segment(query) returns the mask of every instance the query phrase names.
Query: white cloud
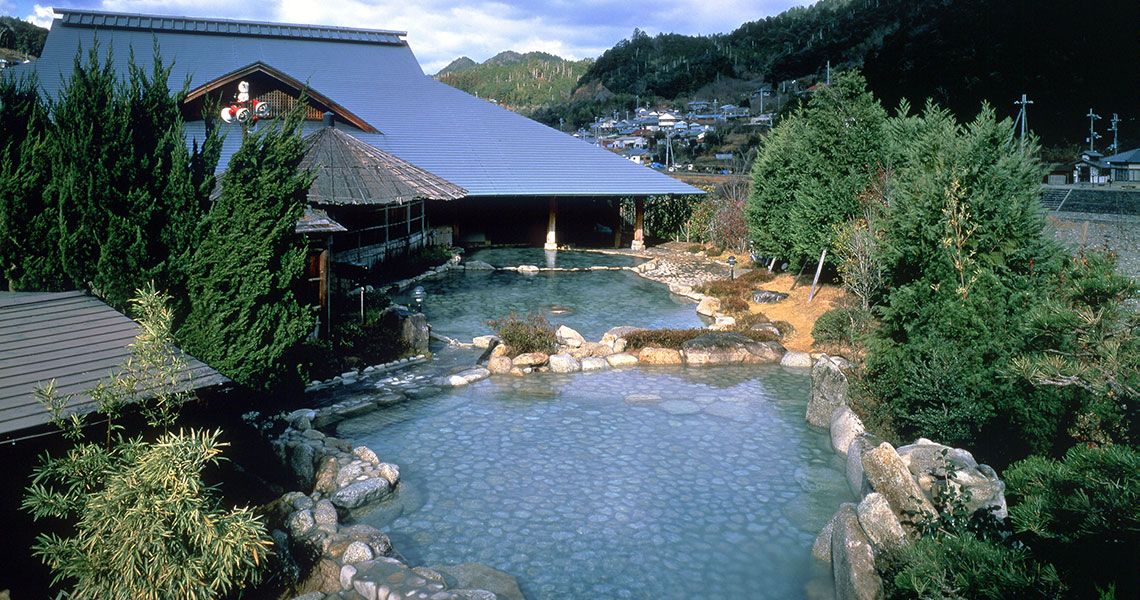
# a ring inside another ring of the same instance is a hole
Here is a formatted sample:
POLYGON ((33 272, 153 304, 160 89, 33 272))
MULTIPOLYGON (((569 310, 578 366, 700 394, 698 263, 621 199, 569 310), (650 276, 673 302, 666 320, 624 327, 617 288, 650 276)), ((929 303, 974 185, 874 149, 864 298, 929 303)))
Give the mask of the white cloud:
POLYGON ((728 32, 745 22, 776 14, 790 6, 803 3, 795 0, 662 0, 635 8, 626 0, 348 0, 344 1, 288 0, 265 0, 261 2, 233 2, 229 0, 101 0, 101 10, 182 15, 248 20, 305 23, 404 31, 426 74, 436 72, 457 57, 465 55, 479 62, 505 50, 526 51, 540 50, 571 59, 595 57, 631 33, 636 26, 650 33, 673 32, 686 34, 728 32))
POLYGON ((54 18, 54 14, 51 7, 37 4, 33 6, 33 13, 23 19, 38 26, 46 28, 50 28, 54 18))

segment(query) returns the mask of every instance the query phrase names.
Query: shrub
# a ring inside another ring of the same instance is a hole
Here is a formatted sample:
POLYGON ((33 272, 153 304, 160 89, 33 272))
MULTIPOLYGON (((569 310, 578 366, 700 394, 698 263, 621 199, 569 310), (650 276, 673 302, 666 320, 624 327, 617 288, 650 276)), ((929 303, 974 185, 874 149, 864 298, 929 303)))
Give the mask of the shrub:
POLYGON ((626 351, 639 350, 646 347, 657 347, 675 349, 679 349, 683 343, 709 332, 707 329, 696 328, 690 329, 669 329, 644 329, 633 332, 625 336, 627 344, 626 351))
POLYGON ((737 280, 750 284, 756 284, 770 282, 776 277, 776 275, 767 271, 767 268, 761 265, 756 265, 753 269, 737 277, 737 280))
POLYGON ((739 280, 714 280, 695 286, 694 290, 700 293, 715 297, 722 300, 730 297, 745 298, 751 295, 752 290, 751 285, 746 282, 739 280))
POLYGON ((771 322, 770 321, 767 316, 762 313, 743 312, 743 313, 734 316, 736 321, 736 327, 738 328, 747 329, 758 324, 771 322))
POLYGON ((1096 598, 1103 591, 1115 589, 1116 598, 1140 598, 1140 574, 1135 565, 1136 552, 1140 547, 1140 451, 1126 446, 1089 447, 1083 444, 1071 448, 1060 461, 1036 456, 1015 463, 1004 472, 1011 503, 1009 514, 1013 527, 1036 554, 1056 565, 1076 597, 1096 598))
POLYGON ((545 317, 533 312, 524 317, 512 312, 504 318, 485 322, 488 326, 492 327, 511 355, 536 352, 551 354, 557 347, 557 337, 555 328, 545 317))
POLYGON ((812 330, 812 336, 816 342, 836 342, 852 344, 858 337, 869 332, 873 317, 870 312, 854 306, 840 306, 831 309, 822 314, 815 323, 812 330))
POLYGON ((794 326, 790 323, 786 321, 778 320, 776 321, 772 321, 772 323, 780 333, 782 337, 787 337, 793 334, 795 330, 794 326))
POLYGON ((705 247, 701 244, 692 244, 687 247, 686 252, 695 254, 704 251, 705 247))
POLYGON ((729 297, 723 299, 721 302, 721 306, 722 310, 728 313, 743 313, 748 312, 749 308, 748 302, 742 298, 738 297, 729 297))

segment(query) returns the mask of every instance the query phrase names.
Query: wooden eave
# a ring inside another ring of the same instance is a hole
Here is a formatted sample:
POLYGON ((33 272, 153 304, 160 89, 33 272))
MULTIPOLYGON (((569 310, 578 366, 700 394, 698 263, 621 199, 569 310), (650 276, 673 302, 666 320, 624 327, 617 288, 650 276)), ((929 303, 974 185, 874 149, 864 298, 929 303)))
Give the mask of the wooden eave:
POLYGON ((250 78, 259 74, 276 81, 280 87, 297 95, 304 89, 310 103, 320 110, 331 112, 342 120, 367 133, 381 133, 378 129, 323 94, 281 71, 261 61, 257 61, 204 84, 190 91, 183 102, 184 106, 202 105, 209 94, 235 88, 241 80, 250 78))

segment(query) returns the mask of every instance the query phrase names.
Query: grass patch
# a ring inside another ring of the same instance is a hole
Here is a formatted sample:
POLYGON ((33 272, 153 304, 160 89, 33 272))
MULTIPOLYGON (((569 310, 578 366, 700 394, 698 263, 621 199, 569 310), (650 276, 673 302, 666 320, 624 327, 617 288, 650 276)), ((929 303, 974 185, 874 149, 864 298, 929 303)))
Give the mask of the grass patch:
POLYGON ((741 281, 751 285, 769 282, 776 278, 776 274, 768 272, 766 268, 763 268, 763 265, 758 265, 757 267, 744 274, 737 278, 738 281, 741 281))
POLYGON ((515 356, 519 354, 539 352, 551 355, 557 347, 557 337, 555 328, 546 318, 539 314, 532 312, 524 317, 512 312, 502 319, 486 321, 485 324, 493 328, 506 347, 510 355, 515 356))
POLYGON ((738 279, 736 280, 720 280, 710 281, 699 285, 693 288, 697 292, 723 300, 727 298, 738 298, 745 299, 751 296, 752 288, 751 284, 738 279))

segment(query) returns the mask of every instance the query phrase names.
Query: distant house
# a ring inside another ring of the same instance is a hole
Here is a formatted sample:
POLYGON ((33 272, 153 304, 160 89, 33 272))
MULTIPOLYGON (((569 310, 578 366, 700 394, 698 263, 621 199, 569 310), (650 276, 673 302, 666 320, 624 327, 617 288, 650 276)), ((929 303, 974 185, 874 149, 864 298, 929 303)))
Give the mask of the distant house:
POLYGON ((1111 180, 1113 183, 1136 182, 1140 182, 1140 148, 1136 148, 1131 150, 1103 158, 1100 162, 1107 166, 1111 172, 1111 180))
POLYGON ((1103 155, 1094 151, 1085 151, 1081 155, 1079 160, 1072 163, 1073 171, 1073 181, 1076 183, 1108 183, 1111 172, 1111 167, 1102 161, 1103 155))
MULTIPOLYGON (((122 77, 131 52, 144 72, 151 68, 151 47, 157 45, 171 71, 172 87, 189 80, 191 92, 184 105, 187 145, 205 137, 204 107, 232 101, 239 81, 248 81, 253 96, 280 114, 295 102, 304 87, 309 99, 306 133, 321 128, 322 113, 330 112, 339 131, 467 191, 463 199, 424 201, 425 231, 448 226, 456 243, 485 241, 543 243, 549 248, 592 229, 594 222, 612 223, 619 232, 621 198, 634 198, 643 207, 645 197, 687 195, 701 192, 665 175, 641 168, 604 150, 438 82, 423 73, 402 32, 381 30, 59 9, 40 60, 14 67, 3 73, 35 71, 45 95, 54 99, 71 73, 77 51, 97 46, 110 53, 122 77)), ((219 167, 223 170, 242 140, 235 125, 221 125, 233 129, 226 138, 219 167)), ((328 215, 350 231, 358 228, 346 216, 328 215)), ((643 237, 635 226, 635 246, 643 237)))
MULTIPOLYGON (((93 296, 76 291, 58 293, 0 292, 0 442, 7 441, 27 430, 41 428, 50 423, 50 415, 37 399, 36 389, 52 384, 59 397, 72 396, 67 409, 82 414, 96 410, 99 404, 87 393, 109 375, 118 371, 131 355, 129 346, 140 332, 138 324, 93 296)), ((177 388, 193 390, 197 393, 231 384, 228 379, 194 358, 177 352, 184 360, 183 368, 177 373, 177 388)))

